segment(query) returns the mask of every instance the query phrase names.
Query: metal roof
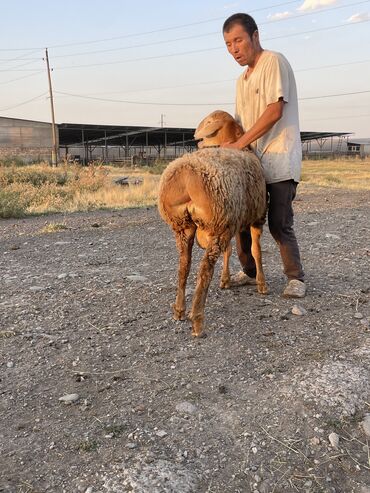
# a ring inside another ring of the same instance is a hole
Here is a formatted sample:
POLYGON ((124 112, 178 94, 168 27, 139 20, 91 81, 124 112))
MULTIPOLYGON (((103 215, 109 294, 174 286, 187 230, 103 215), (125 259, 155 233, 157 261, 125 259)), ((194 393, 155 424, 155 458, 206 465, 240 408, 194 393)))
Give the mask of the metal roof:
POLYGON ((106 140, 109 145, 118 145, 125 146, 127 142, 131 146, 162 146, 165 142, 167 146, 182 145, 195 145, 194 136, 195 129, 191 128, 148 127, 134 126, 99 125, 63 123, 58 125, 59 133, 59 141, 61 146, 66 146, 81 145, 83 141, 86 144, 104 145, 106 140))
MULTIPOLYGON (((80 145, 84 142, 86 144, 105 145, 105 141, 110 145, 119 145, 124 146, 128 143, 129 146, 163 146, 165 142, 167 146, 182 145, 196 146, 194 138, 195 128, 150 127, 140 126, 97 125, 88 124, 58 123, 59 135, 59 141, 61 146, 67 146, 80 145)), ((350 132, 316 132, 302 131, 301 136, 301 142, 311 140, 350 135, 350 132)))
POLYGON ((370 138, 357 138, 359 139, 354 138, 350 138, 348 141, 349 144, 360 145, 370 145, 370 138))
POLYGON ((340 137, 348 135, 352 135, 351 134, 350 132, 316 132, 302 131, 301 134, 301 140, 302 142, 310 140, 320 139, 334 137, 340 137))

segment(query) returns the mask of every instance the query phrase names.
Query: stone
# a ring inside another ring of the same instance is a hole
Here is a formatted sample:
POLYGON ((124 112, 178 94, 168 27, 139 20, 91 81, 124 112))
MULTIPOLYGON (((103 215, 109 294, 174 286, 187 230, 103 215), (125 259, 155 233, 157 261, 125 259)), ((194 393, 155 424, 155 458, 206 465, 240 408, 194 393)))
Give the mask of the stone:
POLYGON ((132 275, 126 276, 127 279, 132 281, 139 282, 144 282, 148 281, 148 278, 144 276, 138 275, 134 274, 136 275, 132 275))
POLYGON ((43 291, 47 288, 40 286, 31 286, 29 289, 30 291, 35 292, 43 291))
POLYGON ((160 438, 165 438, 163 437, 167 436, 167 432, 163 430, 159 430, 154 434, 160 438))
POLYGON ((187 401, 185 401, 176 405, 176 410, 179 412, 186 414, 194 414, 197 410, 196 406, 191 403, 187 401))
POLYGON ((370 436, 370 414, 367 414, 364 418, 362 422, 361 423, 363 429, 365 433, 369 438, 370 436))
POLYGON ((337 449, 339 446, 339 437, 336 433, 332 432, 328 437, 330 443, 332 447, 337 449))
POLYGON ((303 316, 307 314, 307 312, 302 306, 298 305, 295 304, 292 308, 291 313, 298 316, 303 316))
POLYGON ((314 437, 310 440, 311 444, 316 446, 319 445, 320 445, 320 438, 315 436, 316 437, 314 437))
POLYGON ((70 394, 67 394, 59 398, 59 401, 63 402, 66 404, 71 404, 78 401, 80 397, 78 394, 74 393, 70 394))
POLYGON ((126 448, 132 449, 137 448, 137 444, 136 444, 132 442, 128 442, 126 445, 126 448))

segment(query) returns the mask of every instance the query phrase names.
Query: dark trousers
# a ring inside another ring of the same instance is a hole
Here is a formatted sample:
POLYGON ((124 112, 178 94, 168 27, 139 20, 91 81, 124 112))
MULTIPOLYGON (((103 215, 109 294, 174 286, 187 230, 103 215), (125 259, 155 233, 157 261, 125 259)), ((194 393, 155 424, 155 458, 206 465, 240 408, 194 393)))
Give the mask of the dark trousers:
MULTIPOLYGON (((270 232, 279 247, 285 274, 289 280, 293 279, 304 280, 304 273, 301 263, 299 249, 293 228, 293 212, 292 203, 296 194, 297 183, 291 180, 266 185, 267 189, 269 202, 268 211, 268 223, 270 232)), ((236 237, 236 243, 239 259, 244 272, 251 277, 256 277, 256 269, 255 262, 251 253, 251 246, 252 242, 249 230, 239 233, 236 237)))

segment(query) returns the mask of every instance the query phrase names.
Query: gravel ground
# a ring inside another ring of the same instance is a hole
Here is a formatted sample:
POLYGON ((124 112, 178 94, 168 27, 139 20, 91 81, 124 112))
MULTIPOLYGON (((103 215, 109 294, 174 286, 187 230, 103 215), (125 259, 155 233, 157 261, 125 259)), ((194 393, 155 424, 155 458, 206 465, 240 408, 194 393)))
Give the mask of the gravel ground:
MULTIPOLYGON (((280 297, 284 282, 279 255, 266 227, 263 239, 264 263, 271 294, 263 298, 251 286, 224 291, 218 289, 219 261, 206 303, 206 339, 192 340, 189 322, 173 322, 170 309, 175 295, 177 256, 173 234, 159 217, 155 208, 56 215, 0 221, 0 390, 0 491, 8 493, 125 493, 211 493, 370 492, 370 442, 369 241, 370 193, 304 187, 295 203, 296 227, 307 277, 308 297, 297 302, 280 297), (41 232, 46 223, 64 223, 67 229, 49 234, 41 232)), ((193 267, 188 285, 189 302, 193 289, 197 264, 203 253, 195 246, 193 267)), ((239 266, 234 254, 232 266, 235 271, 239 266)))

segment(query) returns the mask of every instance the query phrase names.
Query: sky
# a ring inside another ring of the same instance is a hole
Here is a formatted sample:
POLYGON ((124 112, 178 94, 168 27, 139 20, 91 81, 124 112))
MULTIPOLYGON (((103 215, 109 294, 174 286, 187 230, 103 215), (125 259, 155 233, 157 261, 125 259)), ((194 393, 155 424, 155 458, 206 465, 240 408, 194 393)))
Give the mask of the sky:
POLYGON ((129 0, 65 0, 61 2, 46 0, 3 0, 1 7, 0 54, 0 116, 51 122, 50 101, 44 48, 48 48, 55 108, 56 123, 71 123, 182 127, 194 127, 210 112, 220 108, 234 114, 235 87, 236 79, 244 69, 238 65, 227 51, 222 36, 222 24, 227 17, 237 12, 246 12, 254 17, 259 28, 261 44, 263 48, 283 53, 291 64, 295 73, 298 91, 301 131, 353 132, 356 137, 370 137, 370 1, 310 0, 287 1, 279 0, 226 1, 216 0, 129 0))

